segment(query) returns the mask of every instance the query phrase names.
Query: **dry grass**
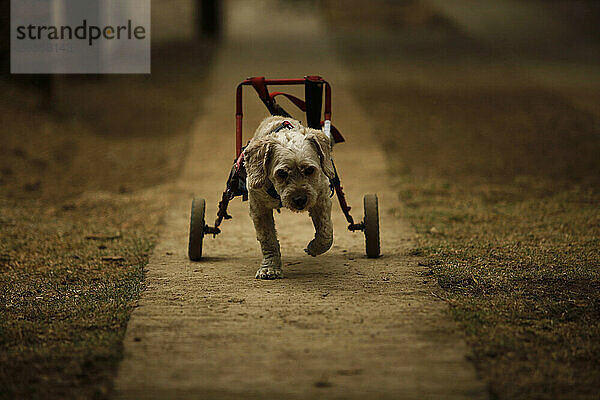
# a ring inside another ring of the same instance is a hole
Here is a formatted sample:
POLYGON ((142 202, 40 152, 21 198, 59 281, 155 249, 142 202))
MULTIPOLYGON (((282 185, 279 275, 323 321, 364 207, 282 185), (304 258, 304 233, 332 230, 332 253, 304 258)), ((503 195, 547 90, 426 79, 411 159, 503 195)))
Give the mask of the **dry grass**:
POLYGON ((40 95, 8 82, 1 83, 8 102, 0 103, 1 144, 0 151, 0 398, 55 399, 109 397, 112 379, 121 356, 121 342, 131 310, 143 286, 144 266, 157 237, 162 214, 168 204, 168 183, 177 176, 188 140, 189 127, 200 109, 204 68, 208 55, 205 49, 171 49, 164 57, 168 65, 177 65, 177 72, 160 65, 154 66, 152 77, 117 77, 97 79, 71 79, 62 83, 60 113, 49 113, 40 108, 40 95), (84 98, 77 98, 76 93, 88 93, 84 98))
POLYGON ((554 399, 595 398, 600 388, 600 249, 600 175, 597 158, 600 142, 599 121, 592 115, 577 109, 554 94, 537 89, 467 93, 429 90, 402 86, 384 89, 360 87, 361 100, 376 117, 378 132, 382 133, 391 167, 395 172, 404 207, 399 213, 410 220, 417 230, 419 246, 410 252, 428 266, 443 290, 438 294, 449 302, 452 315, 461 323, 474 350, 474 361, 480 374, 489 384, 491 397, 504 399, 529 398, 554 399), (394 104, 396 110, 390 113, 389 104, 394 104))
POLYGON ((120 341, 124 332, 129 314, 143 284, 143 269, 156 236, 160 210, 146 200, 115 197, 91 198, 50 213, 35 210, 40 203, 21 202, 18 206, 2 201, 2 239, 0 243, 0 301, 2 305, 0 328, 0 382, 2 398, 90 398, 105 397, 110 390, 110 380, 120 357, 120 341), (91 233, 112 234, 121 231, 121 237, 111 240, 85 239, 91 233), (103 261, 105 255, 117 255, 123 259, 116 261, 103 261), (142 210, 148 212, 144 218, 139 214, 142 210))

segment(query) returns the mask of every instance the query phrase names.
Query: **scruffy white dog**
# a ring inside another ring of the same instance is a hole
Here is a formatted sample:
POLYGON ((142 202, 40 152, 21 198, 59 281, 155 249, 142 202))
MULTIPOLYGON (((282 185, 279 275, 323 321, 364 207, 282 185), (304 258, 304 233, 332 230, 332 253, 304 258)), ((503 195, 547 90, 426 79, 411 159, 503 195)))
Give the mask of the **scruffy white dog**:
POLYGON ((273 209, 284 207, 296 212, 308 211, 315 228, 315 234, 305 250, 309 255, 316 256, 329 250, 333 242, 333 228, 331 220, 331 207, 329 179, 334 177, 334 170, 331 158, 331 144, 329 139, 322 131, 304 127, 296 120, 277 116, 266 118, 258 127, 253 138, 243 152, 247 174, 247 187, 249 194, 249 210, 262 250, 263 260, 256 274, 256 278, 265 279, 283 278, 280 249, 274 224, 273 209))

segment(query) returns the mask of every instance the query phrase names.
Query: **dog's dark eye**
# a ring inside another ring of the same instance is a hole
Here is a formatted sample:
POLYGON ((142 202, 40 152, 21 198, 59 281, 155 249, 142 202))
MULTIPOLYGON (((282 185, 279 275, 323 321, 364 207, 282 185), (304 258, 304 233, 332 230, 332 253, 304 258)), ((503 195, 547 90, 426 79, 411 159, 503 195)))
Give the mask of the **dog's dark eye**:
POLYGON ((312 175, 315 171, 315 168, 311 166, 310 166, 305 169, 304 170, 304 174, 308 176, 312 175))
POLYGON ((277 177, 283 180, 287 179, 288 175, 288 174, 285 170, 281 169, 276 172, 277 177))

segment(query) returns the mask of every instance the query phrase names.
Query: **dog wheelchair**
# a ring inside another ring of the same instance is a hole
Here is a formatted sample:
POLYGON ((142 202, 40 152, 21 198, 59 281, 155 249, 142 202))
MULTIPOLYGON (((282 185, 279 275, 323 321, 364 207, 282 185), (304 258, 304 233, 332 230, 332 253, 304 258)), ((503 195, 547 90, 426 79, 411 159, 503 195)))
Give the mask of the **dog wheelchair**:
MULTIPOLYGON (((266 79, 262 77, 255 77, 244 80, 237 86, 236 97, 236 156, 220 201, 214 226, 210 226, 205 223, 206 201, 202 198, 193 199, 191 210, 188 255, 190 260, 199 262, 202 258, 202 248, 204 236, 211 233, 214 237, 221 233, 220 224, 225 220, 233 218, 227 212, 229 202, 236 197, 241 196, 243 201, 248 200, 248 191, 246 185, 246 171, 244 165, 242 141, 242 91, 244 86, 252 86, 271 115, 294 118, 276 102, 276 97, 283 96, 305 113, 307 126, 314 129, 321 129, 329 137, 332 144, 344 142, 343 136, 331 123, 331 87, 327 81, 318 76, 307 76, 299 79, 266 79), (305 101, 290 94, 276 91, 269 93, 267 85, 305 85, 305 101), (325 103, 323 107, 323 90, 325 103), (323 121, 321 119, 323 109, 323 121)), ((350 213, 351 208, 347 203, 337 170, 333 164, 335 175, 330 181, 331 196, 336 195, 342 211, 348 223, 348 229, 353 232, 362 231, 365 237, 366 256, 370 258, 380 257, 380 237, 378 203, 377 194, 368 194, 363 197, 364 213, 363 220, 356 224, 350 213)), ((276 199, 278 194, 274 190, 267 193, 276 199)))

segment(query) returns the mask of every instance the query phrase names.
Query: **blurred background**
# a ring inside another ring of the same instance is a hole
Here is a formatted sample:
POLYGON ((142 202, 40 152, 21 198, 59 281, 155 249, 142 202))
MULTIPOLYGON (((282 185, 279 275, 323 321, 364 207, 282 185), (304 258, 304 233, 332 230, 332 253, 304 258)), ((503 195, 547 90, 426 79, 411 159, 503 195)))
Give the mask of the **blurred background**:
MULTIPOLYGON (((589 115, 598 113, 600 7, 596 1, 533 0, 529 1, 455 1, 377 0, 368 4, 360 1, 333 1, 281 0, 255 3, 249 8, 279 7, 320 14, 328 28, 329 39, 362 86, 357 92, 374 113, 399 117, 391 134, 402 159, 401 169, 436 169, 497 177, 504 175, 543 175, 584 177, 598 172, 597 152, 597 125, 589 115), (538 110, 543 119, 525 122, 521 116, 538 110)), ((61 179, 75 187, 105 187, 111 190, 127 190, 127 186, 146 185, 158 176, 172 176, 185 142, 185 131, 202 108, 202 81, 210 67, 212 56, 227 29, 226 2, 199 0, 152 1, 152 74, 127 76, 9 75, 9 0, 2 0, 0 59, 2 93, 3 190, 23 192, 24 187, 38 189, 20 195, 30 196, 54 190, 66 194, 52 179, 60 170, 61 179), (22 156, 28 146, 32 149, 38 166, 30 169, 22 156)), ((232 86, 240 77, 232 77, 232 86)))
POLYGON ((151 6, 152 44, 152 75, 9 75, 10 66, 8 34, 9 24, 9 1, 3 1, 2 23, 2 74, 1 83, 4 95, 2 103, 3 145, 5 169, 11 169, 13 173, 4 176, 9 190, 23 191, 23 184, 36 188, 37 195, 71 195, 75 192, 87 189, 128 190, 130 186, 142 187, 161 179, 174 176, 181 153, 186 143, 186 131, 201 108, 202 80, 205 76, 222 27, 222 10, 218 1, 153 1, 151 6), (37 160, 37 172, 31 171, 23 155, 29 153, 37 160), (53 180, 58 175, 66 187, 53 180))

